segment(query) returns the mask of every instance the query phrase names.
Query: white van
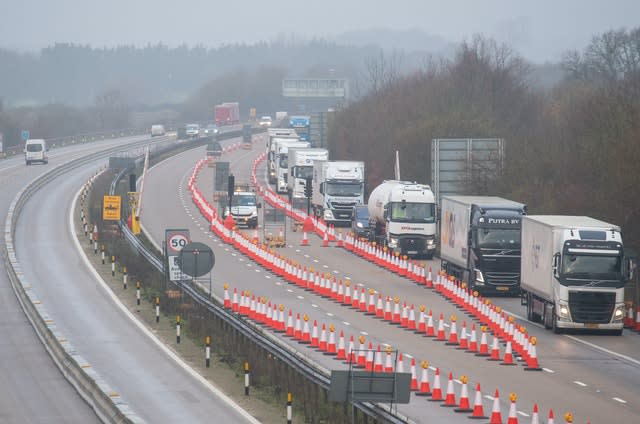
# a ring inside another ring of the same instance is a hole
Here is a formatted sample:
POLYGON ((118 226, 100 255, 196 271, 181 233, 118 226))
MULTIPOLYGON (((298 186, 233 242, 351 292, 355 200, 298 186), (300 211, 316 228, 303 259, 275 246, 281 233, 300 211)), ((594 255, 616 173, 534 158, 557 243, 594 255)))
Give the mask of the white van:
POLYGON ((47 151, 48 151, 45 139, 30 139, 26 141, 24 151, 25 155, 25 159, 26 165, 30 165, 33 162, 40 162, 44 164, 48 163, 47 151))
POLYGON ((151 135, 152 137, 157 136, 164 136, 165 134, 165 129, 163 125, 157 124, 155 124, 151 126, 151 135))

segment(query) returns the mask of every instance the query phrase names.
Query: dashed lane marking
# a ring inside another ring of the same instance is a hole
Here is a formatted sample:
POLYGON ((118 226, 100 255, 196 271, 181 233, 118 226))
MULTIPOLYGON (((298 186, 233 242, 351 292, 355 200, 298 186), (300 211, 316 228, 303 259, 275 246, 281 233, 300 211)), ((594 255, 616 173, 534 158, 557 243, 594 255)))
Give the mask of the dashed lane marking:
POLYGON ((574 383, 582 387, 586 387, 588 385, 580 381, 574 381, 574 383))
POLYGON ((485 398, 491 401, 495 400, 494 399, 494 397, 489 395, 484 395, 485 398))
POLYGON ((554 373, 556 372, 550 369, 546 368, 543 367, 543 369, 542 367, 543 371, 550 373, 554 373))
POLYGON ((332 317, 335 315, 333 313, 329 312, 325 313, 328 314, 326 315, 332 317))
POLYGON ((619 398, 617 397, 613 397, 612 399, 620 403, 625 404, 627 403, 627 401, 619 398))
POLYGON ((529 414, 525 413, 526 412, 520 411, 518 409, 517 414, 518 414, 524 417, 529 417, 529 414))
POLYGON ((315 304, 310 305, 314 308, 318 308, 318 306, 319 305, 315 304))
POLYGON ((293 290, 289 289, 287 289, 287 292, 293 293, 293 290))
POLYGON ((297 298, 301 300, 305 299, 304 298, 304 296, 298 295, 297 298))
POLYGON ((350 326, 350 323, 345 321, 341 322, 346 326, 350 326))
POLYGON ((336 270, 333 270, 332 273, 335 274, 340 274, 340 271, 336 270))
POLYGON ((360 331, 360 334, 366 336, 370 335, 369 334, 368 332, 364 331, 360 331))
POLYGON ((278 281, 277 281, 274 283, 278 286, 282 286, 282 283, 278 281))

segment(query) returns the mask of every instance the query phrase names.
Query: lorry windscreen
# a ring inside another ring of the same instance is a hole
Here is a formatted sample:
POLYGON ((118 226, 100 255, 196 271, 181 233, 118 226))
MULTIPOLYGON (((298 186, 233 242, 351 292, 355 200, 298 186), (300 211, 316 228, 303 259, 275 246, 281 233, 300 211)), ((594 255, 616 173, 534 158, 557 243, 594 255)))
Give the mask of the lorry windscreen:
POLYGON ((498 249, 520 249, 520 241, 521 233, 519 229, 491 228, 479 228, 477 232, 477 248, 498 249))
POLYGON ((299 166, 297 167, 296 168, 296 172, 295 176, 298 178, 306 179, 307 178, 312 178, 313 176, 313 167, 311 166, 299 166))
POLYGON ((358 196, 362 194, 363 183, 326 183, 326 194, 334 196, 358 196))
POLYGON ((256 204, 256 197, 252 195, 234 195, 232 199, 232 206, 255 206, 256 204))
POLYGON ((391 205, 391 215, 390 219, 396 222, 421 223, 435 223, 435 204, 431 203, 427 203, 393 202, 391 205))
POLYGON ((586 279, 590 279, 595 278, 607 280, 619 280, 621 277, 621 266, 622 264, 621 257, 617 255, 581 255, 568 253, 564 255, 562 263, 562 273, 565 278, 586 279))

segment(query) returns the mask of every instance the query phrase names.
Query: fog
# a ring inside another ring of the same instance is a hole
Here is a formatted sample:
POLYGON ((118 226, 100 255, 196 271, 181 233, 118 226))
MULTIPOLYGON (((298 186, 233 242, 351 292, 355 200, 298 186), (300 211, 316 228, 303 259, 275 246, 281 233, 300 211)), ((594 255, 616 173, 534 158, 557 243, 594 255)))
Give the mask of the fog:
MULTIPOLYGON (((510 44, 524 56, 535 62, 558 61, 565 50, 583 48, 594 35, 612 29, 637 26, 640 14, 640 2, 636 0, 548 0, 526 1, 504 0, 433 1, 429 0, 399 0, 392 2, 353 0, 328 0, 304 2, 289 0, 259 1, 183 0, 49 0, 0 0, 3 20, 0 29, 0 47, 23 51, 34 51, 60 41, 102 47, 132 44, 138 46, 161 43, 171 46, 183 44, 216 47, 223 44, 321 37, 329 39, 364 42, 356 33, 361 30, 386 29, 397 31, 417 30, 397 39, 389 47, 411 47, 406 40, 422 32, 425 39, 436 40, 442 44, 459 42, 475 33, 481 33, 510 44), (341 34, 351 32, 350 37, 342 38, 341 34)), ((367 31, 366 41, 377 42, 382 40, 372 38, 376 32, 367 31)))

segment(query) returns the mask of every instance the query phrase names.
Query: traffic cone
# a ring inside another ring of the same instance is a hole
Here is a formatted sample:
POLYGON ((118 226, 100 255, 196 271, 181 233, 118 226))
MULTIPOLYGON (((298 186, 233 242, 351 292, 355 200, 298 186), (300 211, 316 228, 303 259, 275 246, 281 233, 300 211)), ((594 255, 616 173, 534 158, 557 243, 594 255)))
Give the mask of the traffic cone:
POLYGON ((426 320, 425 316, 426 316, 425 312, 426 308, 424 305, 420 305, 419 310, 420 310, 419 321, 418 319, 417 329, 414 331, 417 333, 422 334, 426 333, 426 320))
POLYGON ((335 329, 333 325, 329 325, 329 340, 327 346, 327 352, 325 352, 325 355, 329 355, 333 356, 337 354, 337 352, 335 340, 335 329))
POLYGON ((296 321, 294 329, 294 338, 298 340, 302 340, 302 331, 300 318, 300 314, 298 313, 296 317, 296 321))
POLYGON ((425 337, 435 337, 435 334, 433 320, 432 312, 430 309, 428 316, 425 337))
POLYGON ((500 408, 499 397, 499 392, 497 388, 494 395, 494 398, 492 410, 492 411, 489 424, 503 424, 500 408))
POLYGON ((349 346, 347 352, 347 359, 344 363, 351 364, 357 364, 356 356, 355 355, 354 337, 352 334, 350 337, 349 346))
POLYGON ((404 365, 403 354, 400 352, 397 359, 396 368, 396 372, 399 373, 404 373, 404 365))
POLYGON ((384 318, 384 311, 382 295, 380 294, 378 294, 378 296, 375 314, 376 318, 384 318))
POLYGON ((307 233, 305 230, 303 233, 303 238, 301 242, 301 246, 309 246, 308 238, 307 233))
POLYGON ((233 312, 239 312, 238 294, 236 288, 234 288, 232 304, 231 303, 231 308, 233 312))
POLYGON ((458 349, 463 350, 467 350, 469 346, 468 343, 466 328, 466 321, 463 321, 463 325, 461 331, 458 349))
POLYGON ((548 419, 547 424, 554 424, 554 414, 552 409, 550 409, 548 419))
POLYGON ((342 235, 342 230, 338 230, 338 238, 337 247, 343 247, 344 245, 342 235))
POLYGON ((322 247, 329 247, 329 241, 327 232, 325 230, 322 243, 322 247))
POLYGON ((416 370, 415 362, 415 358, 411 358, 410 369, 411 377, 410 390, 413 391, 418 391, 418 386, 416 370))
POLYGON ((357 363, 358 367, 364 368, 366 364, 366 351, 365 342, 366 340, 364 336, 360 336, 359 339, 360 344, 359 345, 359 349, 357 359, 357 363))
POLYGON ((538 406, 536 402, 533 407, 532 417, 531 422, 531 424, 539 424, 539 415, 538 406))
POLYGON ((440 406, 447 407, 457 407, 454 388, 453 383, 453 377, 451 372, 450 371, 448 381, 446 395, 444 403, 440 406))
POLYGON ((345 345, 344 334, 341 330, 340 334, 337 351, 336 359, 340 360, 344 360, 348 358, 346 356, 345 345))
POLYGON ((317 322, 318 321, 314 320, 313 325, 311 337, 311 341, 310 343, 312 347, 316 348, 319 346, 318 329, 317 322))
POLYGON ((290 308, 288 315, 288 318, 285 335, 291 337, 295 336, 294 335, 294 330, 292 312, 290 308))
POLYGON ((511 400, 509 411, 508 419, 507 424, 518 424, 518 419, 517 414, 516 403, 517 397, 515 393, 511 393, 510 396, 510 402, 511 400))
POLYGON ((491 354, 488 360, 493 361, 500 361, 500 350, 498 342, 498 337, 494 335, 491 350, 491 354))
POLYGON ((426 280, 425 285, 429 288, 433 288, 432 269, 430 265, 426 280))
POLYGON ((435 339, 437 341, 446 341, 444 329, 443 316, 441 312, 438 324, 437 335, 435 339))
POLYGON ((392 315, 390 299, 387 295, 385 306, 384 317, 385 322, 386 321, 392 321, 392 315))
POLYGON ((400 299, 396 296, 393 300, 394 300, 394 307, 392 320, 391 324, 397 325, 401 323, 401 319, 400 306, 399 301, 400 303, 400 299))
MULTIPOLYGON (((429 365, 427 361, 422 361, 421 364, 422 369, 420 387, 419 385, 419 390, 416 394, 416 396, 430 396, 431 392, 429 383, 428 378, 428 369, 429 365)), ((415 361, 412 361, 412 367, 414 370, 415 361)))
POLYGON ((401 319, 400 326, 404 328, 408 328, 408 308, 405 301, 402 306, 401 319))
POLYGON ((409 316, 408 320, 407 325, 408 330, 413 331, 417 330, 416 329, 416 325, 415 316, 414 305, 412 304, 409 310, 409 316))
POLYGON ((228 291, 228 284, 225 283, 223 286, 224 290, 223 306, 226 310, 227 309, 231 308, 231 302, 228 291))
POLYGON ((443 399, 441 387, 440 376, 440 372, 439 368, 436 368, 433 385, 433 389, 431 395, 432 398, 428 400, 431 401, 442 401, 443 399))
POLYGON ((456 324, 457 317, 454 315, 452 316, 451 317, 451 323, 448 341, 444 344, 449 345, 459 345, 458 338, 456 324))
POLYGON ((373 349, 372 342, 369 342, 369 344, 366 358, 365 367, 366 371, 373 371, 374 369, 374 353, 373 349))
POLYGON ((507 343, 503 360, 500 365, 517 365, 513 362, 512 347, 511 341, 507 341, 507 343))
POLYGON ((474 419, 485 419, 489 418, 484 414, 482 399, 481 388, 479 382, 476 387, 476 391, 475 396, 473 409, 472 414, 467 418, 474 419))
POLYGON ((377 351, 374 356, 374 366, 373 371, 376 372, 382 372, 383 370, 382 360, 381 355, 382 357, 381 348, 379 344, 377 350, 377 351))
POLYGON ((529 349, 526 368, 523 368, 527 371, 542 371, 542 369, 538 363, 536 350, 537 338, 533 335, 529 340, 529 349))
POLYGON ((470 406, 470 402, 468 393, 468 389, 467 385, 468 379, 466 375, 462 375, 460 378, 462 385, 460 397, 460 402, 458 407, 454 410, 455 412, 468 413, 474 411, 470 406))
POLYGON ((250 242, 255 245, 259 244, 259 240, 258 231, 257 229, 254 229, 252 241, 250 242))
POLYGON ((482 332, 480 345, 478 353, 474 354, 477 356, 484 357, 486 357, 490 356, 489 351, 486 332, 486 329, 483 325, 481 328, 481 332, 482 332))
POLYGON ((470 337, 469 341, 469 345, 467 349, 467 352, 476 353, 478 350, 478 348, 476 336, 476 330, 475 323, 473 323, 470 337))
POLYGON ((319 340, 318 349, 323 352, 327 351, 327 342, 326 327, 324 323, 322 324, 321 335, 319 340))
POLYGON ((386 351, 386 356, 385 361, 384 372, 389 373, 393 373, 393 367, 391 357, 391 350, 389 347, 386 351))
POLYGON ((308 315, 305 314, 303 317, 304 322, 301 340, 300 339, 300 343, 306 344, 310 344, 311 342, 310 332, 309 325, 308 321, 309 319, 308 315))

